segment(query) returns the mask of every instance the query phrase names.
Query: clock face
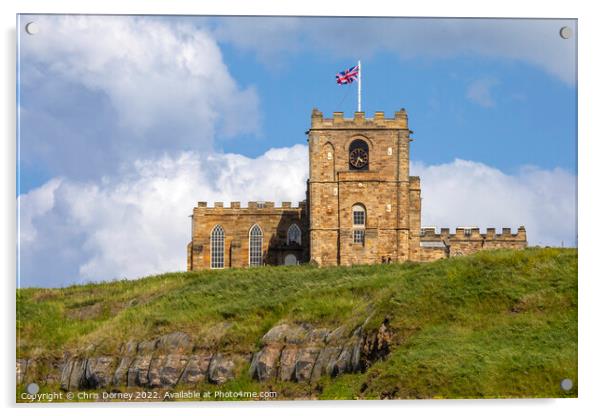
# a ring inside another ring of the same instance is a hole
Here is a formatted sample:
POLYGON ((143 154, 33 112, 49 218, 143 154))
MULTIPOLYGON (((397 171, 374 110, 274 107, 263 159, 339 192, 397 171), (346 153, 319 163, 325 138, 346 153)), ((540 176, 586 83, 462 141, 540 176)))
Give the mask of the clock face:
POLYGON ((357 168, 361 168, 367 165, 368 161, 368 153, 364 150, 360 148, 356 148, 350 152, 350 163, 353 167, 357 168))

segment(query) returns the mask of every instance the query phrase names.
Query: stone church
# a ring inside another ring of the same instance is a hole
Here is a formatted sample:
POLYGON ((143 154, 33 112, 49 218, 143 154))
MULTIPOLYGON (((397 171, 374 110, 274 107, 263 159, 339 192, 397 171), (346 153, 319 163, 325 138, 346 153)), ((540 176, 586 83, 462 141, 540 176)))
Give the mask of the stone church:
POLYGON ((364 112, 356 112, 353 118, 345 118, 343 112, 335 112, 332 118, 326 118, 315 108, 311 115, 311 128, 307 131, 309 147, 309 178, 307 182, 306 199, 294 207, 289 201, 277 206, 272 202, 249 202, 247 207, 241 207, 240 202, 231 202, 229 208, 219 201, 209 208, 206 202, 199 202, 192 215, 192 239, 187 248, 188 270, 214 269, 268 265, 292 265, 311 261, 323 266, 384 263, 411 261, 427 261, 473 253, 480 250, 502 248, 521 249, 527 246, 526 229, 521 225, 515 234, 507 227, 498 235, 495 228, 487 228, 485 233, 472 226, 458 227, 452 234, 448 228, 421 227, 421 186, 419 177, 409 175, 411 133, 406 112, 403 108, 391 118, 385 118, 384 112, 376 112, 373 118, 366 118, 364 112))

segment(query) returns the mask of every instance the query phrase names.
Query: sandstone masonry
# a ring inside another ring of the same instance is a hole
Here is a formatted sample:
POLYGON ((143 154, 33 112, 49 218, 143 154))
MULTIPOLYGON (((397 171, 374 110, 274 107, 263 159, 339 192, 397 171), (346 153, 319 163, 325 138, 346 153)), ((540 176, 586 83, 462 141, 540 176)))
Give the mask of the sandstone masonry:
POLYGON ((409 175, 409 151, 411 139, 406 111, 402 109, 391 118, 385 118, 384 112, 376 112, 373 118, 366 118, 364 112, 356 112, 353 118, 344 118, 343 112, 335 112, 332 118, 324 118, 320 110, 314 109, 311 116, 311 128, 307 131, 309 147, 309 176, 306 193, 307 199, 294 208, 289 201, 277 206, 272 202, 249 202, 247 207, 241 207, 239 202, 231 202, 229 208, 217 201, 212 208, 200 201, 192 216, 192 240, 188 245, 188 270, 306 263, 312 261, 323 266, 413 261, 430 261, 452 256, 470 254, 480 250, 502 248, 521 249, 527 246, 526 229, 522 226, 513 234, 508 227, 499 234, 491 227, 483 234, 477 227, 458 227, 452 235, 445 227, 438 234, 434 227, 421 228, 421 186, 419 177, 409 175))

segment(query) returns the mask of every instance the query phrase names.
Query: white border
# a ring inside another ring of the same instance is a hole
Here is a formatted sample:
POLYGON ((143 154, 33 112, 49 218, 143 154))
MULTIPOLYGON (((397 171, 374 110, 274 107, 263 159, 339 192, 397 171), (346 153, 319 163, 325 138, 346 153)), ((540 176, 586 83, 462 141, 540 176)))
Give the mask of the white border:
MULTIPOLYGON (((602 72, 599 47, 601 17, 593 2, 546 1, 538 3, 514 0, 487 2, 470 0, 397 2, 374 0, 369 2, 320 0, 308 0, 301 2, 288 2, 276 0, 246 0, 211 2, 188 0, 103 0, 88 1, 74 0, 5 0, 0 3, 2 26, 2 91, 1 112, 3 133, 2 150, 2 216, 1 263, 4 267, 4 308, 1 380, 0 390, 6 414, 82 415, 82 411, 67 405, 37 406, 20 406, 19 411, 14 406, 15 320, 15 208, 15 52, 16 38, 15 29, 16 13, 201 14, 322 15, 377 16, 381 15, 463 17, 537 17, 578 18, 579 38, 579 150, 579 350, 579 399, 529 400, 361 402, 229 403, 181 403, 166 405, 150 404, 128 406, 128 414, 163 415, 167 412, 205 413, 267 415, 285 413, 290 415, 339 411, 348 414, 364 414, 368 412, 399 414, 420 411, 428 414, 465 415, 477 414, 502 415, 530 412, 552 414, 591 414, 600 408, 601 371, 600 298, 602 289, 598 258, 601 223, 600 169, 602 134, 599 123, 594 122, 602 113, 599 98, 601 92, 599 77, 602 72)), ((88 415, 105 415, 117 405, 85 405, 88 415)))

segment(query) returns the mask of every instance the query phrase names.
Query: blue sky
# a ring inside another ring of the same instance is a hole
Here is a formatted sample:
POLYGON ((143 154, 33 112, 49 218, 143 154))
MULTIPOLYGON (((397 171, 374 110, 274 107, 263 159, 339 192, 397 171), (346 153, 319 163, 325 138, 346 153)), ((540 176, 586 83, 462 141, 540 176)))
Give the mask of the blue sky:
POLYGON ((576 245, 576 38, 562 39, 558 32, 563 25, 576 29, 575 20, 335 18, 273 18, 54 16, 22 15, 19 24, 19 138, 20 266, 21 284, 49 286, 82 281, 128 277, 182 268, 186 264, 183 249, 189 237, 188 213, 197 200, 302 200, 307 172, 306 135, 312 107, 317 107, 327 116, 338 110, 350 117, 356 108, 356 85, 336 85, 334 74, 363 60, 363 109, 368 117, 380 110, 388 116, 405 107, 415 139, 411 146, 412 172, 422 176, 424 205, 423 223, 452 227, 466 223, 496 227, 526 225, 532 244, 576 245), (23 31, 30 20, 39 24, 39 33, 32 36, 23 31), (457 192, 467 192, 465 205, 450 206, 457 192))
MULTIPOLYGON (((333 74, 354 64, 358 58, 363 60, 363 109, 369 115, 378 109, 390 114, 402 107, 407 109, 416 139, 412 148, 412 158, 427 163, 441 163, 458 158, 478 160, 511 173, 522 165, 535 165, 544 168, 560 167, 576 173, 576 85, 569 75, 560 77, 528 59, 509 59, 503 54, 470 52, 457 45, 458 51, 447 56, 427 50, 422 52, 397 50, 385 42, 380 43, 373 32, 378 19, 294 19, 304 22, 298 33, 272 31, 265 35, 257 35, 257 45, 241 44, 235 36, 219 35, 221 27, 243 19, 242 36, 259 32, 265 21, 279 29, 286 24, 287 18, 171 18, 155 18, 172 24, 183 19, 198 28, 215 32, 224 62, 235 81, 243 88, 253 87, 259 100, 257 129, 230 137, 216 135, 212 140, 215 149, 255 157, 272 147, 304 143, 311 107, 318 107, 327 115, 337 110, 350 114, 356 109, 356 85, 342 86, 335 83, 333 74), (362 46, 356 54, 352 45, 346 44, 339 53, 331 53, 333 38, 346 36, 344 32, 327 35, 328 22, 334 22, 341 31, 352 29, 360 39, 364 28, 371 43, 362 46), (329 47, 299 44, 313 36, 330 43, 329 47), (481 85, 480 98, 471 98, 468 93, 474 84, 481 85), (269 54, 272 45, 270 36, 285 38, 276 45, 276 52, 269 54), (291 50, 286 49, 286 38, 291 38, 291 50), (302 33, 316 31, 312 36, 302 33)), ((84 170, 77 164, 73 170, 50 152, 41 153, 39 147, 58 145, 68 137, 77 137, 68 144, 78 149, 72 153, 59 152, 64 159, 79 159, 82 150, 94 150, 86 136, 121 135, 123 130, 116 119, 115 111, 102 93, 49 73, 39 82, 28 82, 32 74, 23 70, 21 98, 24 107, 36 112, 35 122, 25 117, 21 127, 22 163, 20 171, 20 194, 28 191, 58 174, 76 176, 79 169, 83 178, 104 174, 105 162, 93 161, 84 170), (35 142, 37 149, 29 151, 29 135, 39 124, 44 126, 44 139, 35 142), (69 121, 59 126, 56 120, 69 121)), ((397 27, 403 36, 418 23, 425 34, 431 25, 435 33, 444 22, 453 28, 477 24, 473 33, 466 29, 465 37, 482 36, 482 32, 519 33, 515 38, 534 36, 525 27, 526 20, 481 20, 403 19, 386 19, 389 32, 397 27)), ((575 64, 574 39, 564 40, 558 36, 558 28, 564 25, 575 26, 573 21, 535 21, 548 29, 543 40, 536 37, 526 43, 565 48, 566 65, 575 64)), ((151 144, 156 152, 173 149, 169 128, 165 128, 160 138, 151 144)), ((129 146, 126 135, 114 148, 116 154, 129 146)), ((195 140, 180 144, 179 149, 195 149, 195 140)), ((26 49, 29 38, 23 37, 22 49, 26 49)), ((25 68, 31 65, 26 58, 20 64, 25 68)), ((106 146, 102 141, 97 141, 97 149, 106 146)), ((417 37, 416 44, 424 44, 424 40, 417 37)))
MULTIPOLYGON (((527 163, 547 168, 562 167, 576 172, 576 87, 546 74, 529 64, 479 56, 456 57, 440 60, 418 58, 406 61, 390 53, 379 53, 363 60, 363 109, 369 116, 376 111, 384 111, 390 116, 402 106, 408 111, 410 124, 416 138, 412 146, 412 158, 427 163, 440 163, 459 158, 481 161, 506 171, 513 171, 527 163), (484 80, 490 102, 476 101, 466 95, 472 85, 484 80)), ((255 85, 259 91, 264 118, 259 138, 244 136, 223 143, 223 150, 257 156, 273 145, 290 145, 305 141, 303 133, 308 127, 309 119, 308 108, 317 107, 327 115, 343 110, 349 117, 357 109, 357 84, 342 86, 335 83, 333 73, 351 66, 355 61, 348 59, 328 59, 310 51, 288 60, 286 66, 276 71, 266 71, 264 64, 256 61, 253 57, 227 46, 223 49, 224 57, 236 79, 244 85, 255 85)))

